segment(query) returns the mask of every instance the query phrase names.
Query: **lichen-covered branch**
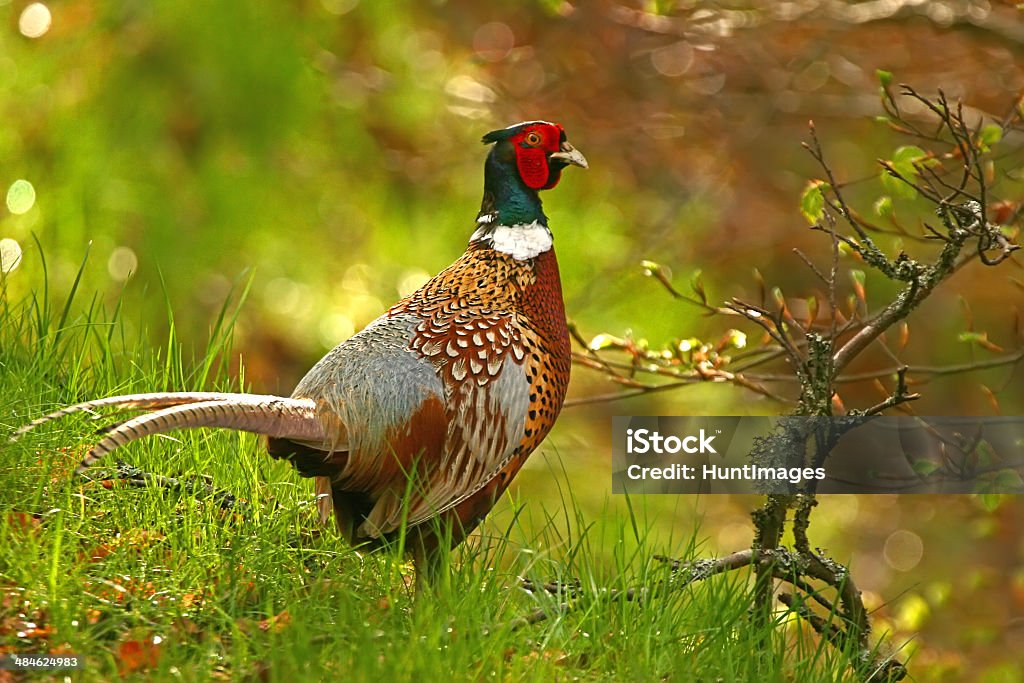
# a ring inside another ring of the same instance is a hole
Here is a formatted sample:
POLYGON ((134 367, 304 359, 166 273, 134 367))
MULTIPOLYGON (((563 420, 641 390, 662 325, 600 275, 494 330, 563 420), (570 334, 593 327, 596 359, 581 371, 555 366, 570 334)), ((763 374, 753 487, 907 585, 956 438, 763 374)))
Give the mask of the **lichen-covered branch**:
MULTIPOLYGON (((921 241, 939 244, 937 252, 915 258, 902 251, 890 255, 874 240, 863 217, 851 207, 827 159, 812 123, 807 149, 821 167, 824 179, 810 182, 800 209, 831 242, 831 266, 821 269, 805 252, 796 253, 829 294, 823 323, 817 301, 806 300, 807 315, 797 318, 780 289, 769 290, 758 274, 759 304, 735 297, 720 306, 711 305, 701 281, 692 282, 693 296, 679 292, 659 265, 645 261, 644 269, 676 299, 699 307, 706 315, 738 318, 763 336, 763 345, 748 350, 744 333, 730 329, 718 342, 675 340, 665 349, 651 349, 646 342, 598 335, 575 358, 576 363, 603 372, 628 390, 618 397, 674 389, 709 381, 742 387, 763 395, 787 399, 767 387, 773 382, 796 384, 800 392, 791 400, 800 419, 780 421, 775 431, 756 440, 749 456, 752 463, 763 466, 822 466, 844 433, 874 416, 921 397, 907 388, 909 374, 937 375, 1014 365, 1024 361, 1024 348, 995 359, 937 368, 907 365, 883 343, 895 366, 882 371, 843 372, 891 329, 907 330, 904 321, 948 279, 971 262, 993 267, 1007 260, 1018 247, 988 216, 989 180, 986 172, 991 142, 1024 114, 1016 110, 984 138, 980 124, 968 124, 962 104, 952 105, 941 91, 929 98, 904 85, 901 95, 916 100, 933 119, 932 124, 906 120, 885 75, 882 79, 882 105, 894 130, 931 143, 932 151, 909 145, 896 150, 891 160, 880 160, 886 188, 931 204, 939 222, 922 225, 921 241), (899 292, 873 313, 869 313, 864 273, 854 272, 854 292, 845 308, 839 298, 839 257, 842 250, 899 287, 899 292), (877 404, 861 408, 846 408, 835 390, 840 382, 875 380, 895 375, 895 387, 877 404), (777 374, 753 371, 757 366, 785 360, 787 371, 777 374), (639 382, 637 375, 666 378, 667 384, 639 382), (627 353, 627 361, 607 357, 612 353, 627 353)), ((751 548, 720 559, 671 564, 676 587, 750 565, 753 575, 752 617, 767 628, 773 621, 777 599, 806 621, 828 643, 855 654, 851 666, 863 681, 901 680, 907 673, 903 663, 881 655, 871 642, 870 621, 859 591, 848 569, 811 545, 809 530, 816 499, 813 483, 796 492, 766 488, 766 501, 751 514, 755 534, 751 548), (781 545, 787 522, 793 533, 793 549, 781 545), (776 595, 779 582, 791 585, 795 592, 776 595), (833 597, 825 597, 817 584, 823 584, 833 597)), ((647 588, 605 592, 609 598, 632 600, 649 593, 647 588)), ((583 596, 554 584, 539 588, 577 601, 583 596)), ((610 400, 612 393, 594 400, 610 400)))

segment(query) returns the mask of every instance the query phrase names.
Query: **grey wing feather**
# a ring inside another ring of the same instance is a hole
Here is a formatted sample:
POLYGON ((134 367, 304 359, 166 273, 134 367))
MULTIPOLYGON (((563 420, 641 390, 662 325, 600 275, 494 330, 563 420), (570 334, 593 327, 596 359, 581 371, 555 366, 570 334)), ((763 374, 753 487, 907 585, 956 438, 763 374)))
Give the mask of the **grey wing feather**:
POLYGON ((306 445, 328 451, 349 450, 350 456, 346 470, 366 472, 374 467, 367 459, 386 457, 388 453, 386 441, 390 429, 403 424, 431 396, 444 401, 444 387, 433 366, 408 348, 415 328, 422 321, 412 314, 378 318, 356 335, 336 347, 319 361, 298 384, 291 397, 313 399, 320 408, 325 425, 325 443, 306 445))

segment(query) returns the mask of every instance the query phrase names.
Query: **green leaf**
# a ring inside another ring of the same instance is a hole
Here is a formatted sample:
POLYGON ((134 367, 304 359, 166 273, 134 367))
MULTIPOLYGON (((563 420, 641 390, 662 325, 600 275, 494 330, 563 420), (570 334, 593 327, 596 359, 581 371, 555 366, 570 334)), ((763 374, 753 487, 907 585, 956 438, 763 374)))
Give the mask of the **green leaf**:
POLYGON ((989 513, 994 512, 1000 505, 1003 498, 1001 494, 995 493, 984 493, 980 495, 980 499, 983 506, 989 513))
POLYGON ((923 478, 928 476, 940 469, 939 465, 929 460, 921 459, 920 460, 914 461, 912 467, 915 473, 923 478))
MULTIPOLYGON (((908 180, 914 180, 919 174, 914 162, 919 162, 927 158, 928 154, 917 146, 910 145, 897 148, 889 162, 893 170, 908 180)), ((891 175, 888 170, 883 168, 880 178, 883 186, 890 194, 903 198, 912 199, 916 197, 917 191, 905 182, 891 175)))
POLYGON ((880 83, 883 88, 890 88, 893 78, 892 72, 880 69, 876 69, 876 76, 880 83))
POLYGON ((894 211, 892 197, 885 195, 878 198, 874 204, 874 212, 880 217, 889 217, 893 215, 894 211))
POLYGON ((1009 493, 1019 491, 1024 485, 1024 480, 1017 471, 1010 469, 1006 469, 999 472, 996 476, 993 482, 993 486, 995 489, 1009 493))
POLYGON ((979 141, 983 147, 987 149, 1001 141, 1003 136, 1003 130, 1001 126, 995 123, 986 125, 980 130, 979 137, 979 141))
POLYGON ((809 223, 813 225, 819 222, 824 215, 825 197, 824 193, 830 188, 829 184, 819 180, 811 180, 800 198, 800 210, 809 223))
POLYGON ((894 165, 899 166, 909 164, 908 168, 913 172, 913 163, 929 155, 919 147, 911 145, 898 147, 893 156, 892 161, 894 165))
POLYGON ((999 459, 991 445, 985 440, 981 440, 977 445, 975 450, 978 460, 978 465, 982 467, 988 467, 998 462, 999 459))
POLYGON ((916 190, 911 186, 889 174, 886 170, 883 170, 880 177, 883 188, 890 194, 903 199, 914 199, 917 194, 916 190))

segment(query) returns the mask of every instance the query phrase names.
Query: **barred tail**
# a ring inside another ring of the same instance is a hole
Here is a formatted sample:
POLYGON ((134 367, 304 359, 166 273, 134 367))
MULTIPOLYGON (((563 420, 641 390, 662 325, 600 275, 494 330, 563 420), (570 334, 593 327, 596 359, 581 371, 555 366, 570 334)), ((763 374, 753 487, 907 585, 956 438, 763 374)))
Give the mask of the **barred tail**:
MULTIPOLYGON (((134 440, 179 429, 203 427, 227 428, 303 442, 321 442, 326 440, 323 428, 316 416, 316 405, 311 399, 295 399, 272 396, 238 394, 234 395, 219 394, 218 397, 230 397, 223 400, 212 400, 180 403, 127 420, 116 426, 90 450, 77 469, 80 474, 106 454, 134 440)), ((196 394, 184 394, 181 396, 196 396, 196 394)))
POLYGON ((77 412, 86 412, 93 413, 94 409, 114 407, 120 410, 135 410, 161 408, 193 403, 246 399, 252 396, 247 394, 211 392, 164 392, 160 393, 145 393, 116 396, 84 402, 66 407, 38 418, 17 430, 10 438, 10 442, 15 442, 22 436, 36 427, 46 423, 77 412))

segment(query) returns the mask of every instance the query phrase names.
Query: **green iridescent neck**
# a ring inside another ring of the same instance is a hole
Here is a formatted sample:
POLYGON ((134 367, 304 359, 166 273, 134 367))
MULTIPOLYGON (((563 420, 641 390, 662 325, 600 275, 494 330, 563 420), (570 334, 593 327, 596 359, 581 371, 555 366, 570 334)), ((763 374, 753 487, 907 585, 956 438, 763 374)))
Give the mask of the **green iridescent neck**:
POLYGON ((484 195, 479 217, 492 216, 486 223, 509 226, 537 222, 546 225, 548 220, 542 209, 542 204, 537 191, 527 186, 520 177, 515 160, 515 151, 509 142, 503 141, 496 144, 488 156, 485 165, 484 195))

